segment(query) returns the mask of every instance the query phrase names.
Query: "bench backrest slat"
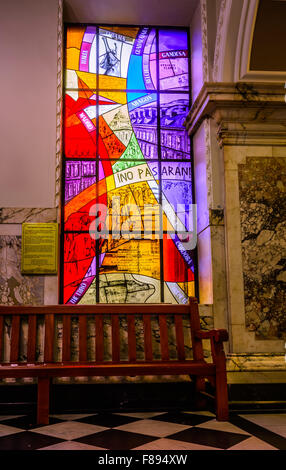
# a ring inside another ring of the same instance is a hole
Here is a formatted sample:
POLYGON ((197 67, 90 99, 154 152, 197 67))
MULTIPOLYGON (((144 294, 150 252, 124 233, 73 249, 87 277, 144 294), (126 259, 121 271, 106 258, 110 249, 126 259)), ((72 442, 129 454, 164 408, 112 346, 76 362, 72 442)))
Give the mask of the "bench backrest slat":
POLYGON ((64 362, 70 360, 71 352, 71 316, 69 315, 63 315, 63 334, 62 355, 62 359, 64 362))
POLYGON ((14 315, 12 319, 11 334, 11 346, 10 361, 13 362, 17 362, 19 357, 20 334, 20 315, 14 315))
POLYGON ((119 332, 120 334, 119 327, 119 316, 117 315, 113 315, 111 324, 112 330, 111 337, 112 335, 112 361, 116 362, 120 360, 120 339, 119 332))
POLYGON ((79 360, 82 361, 87 361, 87 317, 86 315, 82 315, 80 316, 79 317, 79 360))
POLYGON ((0 316, 0 363, 2 360, 3 356, 2 351, 3 351, 4 333, 4 316, 0 316))
POLYGON ((151 321, 151 317, 148 315, 143 315, 144 333, 144 342, 145 360, 148 361, 152 361, 153 357, 152 342, 152 336, 151 321))
POLYGON ((95 352, 96 350, 96 361, 101 362, 103 361, 104 357, 104 335, 103 320, 103 316, 101 315, 96 315, 95 318, 95 324, 96 336, 95 334, 96 347, 95 352))
POLYGON ((175 324, 176 338, 176 342, 178 358, 180 360, 184 360, 185 358, 184 340, 183 325, 183 320, 181 315, 175 315, 175 324))
POLYGON ((168 332, 167 321, 166 316, 160 315, 159 317, 160 337, 161 356, 163 361, 168 361, 169 359, 169 355, 168 336, 168 332))
POLYGON ((45 317, 45 334, 44 355, 44 361, 47 362, 51 362, 53 361, 54 341, 54 314, 50 313, 52 314, 46 314, 45 317))
POLYGON ((135 319, 134 315, 129 315, 127 316, 128 328, 128 358, 130 362, 132 362, 136 361, 136 336, 135 323, 135 319))
POLYGON ((29 315, 28 318, 28 331, 27 352, 27 361, 31 363, 35 361, 36 359, 36 347, 37 327, 37 316, 35 315, 29 315))

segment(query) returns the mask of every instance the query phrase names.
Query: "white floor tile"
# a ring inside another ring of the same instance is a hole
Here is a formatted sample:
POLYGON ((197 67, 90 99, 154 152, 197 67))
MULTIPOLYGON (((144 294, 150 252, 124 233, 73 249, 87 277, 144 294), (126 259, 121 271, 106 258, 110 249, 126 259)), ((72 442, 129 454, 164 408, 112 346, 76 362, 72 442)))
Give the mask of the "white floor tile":
POLYGON ((116 415, 126 416, 130 417, 146 419, 161 415, 165 413, 166 412, 132 412, 130 413, 113 413, 116 415))
POLYGON ((0 415, 0 422, 3 421, 13 419, 19 418, 24 416, 26 415, 0 415))
POLYGON ((265 429, 266 429, 283 437, 286 438, 286 425, 278 426, 280 425, 264 425, 265 429))
POLYGON ((92 434, 108 429, 108 428, 100 426, 72 421, 65 421, 65 422, 53 424, 53 425, 44 426, 39 428, 33 429, 33 431, 38 433, 60 438, 68 440, 76 439, 87 435, 92 434))
POLYGON ((159 437, 164 437, 184 430, 190 428, 190 426, 183 425, 179 424, 153 420, 145 419, 116 427, 114 429, 120 430, 142 434, 159 437))
POLYGON ((234 433, 249 435, 249 433, 232 424, 228 422, 219 422, 216 420, 213 420, 197 425, 196 428, 201 428, 219 431, 234 433))
POLYGON ((222 450, 220 449, 216 449, 216 448, 197 444, 180 441, 164 438, 162 438, 147 444, 140 446, 132 450, 222 450))
POLYGON ((265 442, 253 436, 250 437, 250 438, 243 441, 235 445, 228 449, 229 450, 277 450, 276 448, 265 442))
POLYGON ((196 415, 200 415, 210 417, 215 417, 215 414, 208 411, 203 411, 189 412, 185 412, 184 410, 184 413, 196 415))
POLYGON ((14 427, 0 424, 0 437, 1 437, 17 433, 22 432, 25 430, 14 427))
POLYGON ((71 421, 80 419, 85 418, 87 417, 96 415, 98 413, 88 414, 76 414, 70 413, 72 414, 58 414, 50 415, 50 417, 53 417, 58 419, 67 420, 71 421))
POLYGON ((72 441, 66 441, 64 442, 45 447, 38 449, 41 450, 108 450, 103 448, 88 445, 83 443, 72 441))
POLYGON ((283 414, 251 414, 239 415, 245 419, 250 421, 260 426, 270 426, 275 425, 282 426, 286 426, 286 412, 285 414, 281 413, 283 414))

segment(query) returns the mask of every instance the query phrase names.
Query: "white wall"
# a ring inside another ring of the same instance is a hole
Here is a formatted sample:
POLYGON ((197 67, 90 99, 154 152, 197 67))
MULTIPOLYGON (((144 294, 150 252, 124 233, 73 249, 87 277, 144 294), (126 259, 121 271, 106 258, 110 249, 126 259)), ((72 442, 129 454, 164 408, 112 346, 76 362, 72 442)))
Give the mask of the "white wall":
POLYGON ((54 207, 55 178, 56 104, 57 57, 57 0, 14 0, 6 1, 0 0, 0 50, 1 64, 0 87, 1 118, 0 131, 0 207, 54 207))

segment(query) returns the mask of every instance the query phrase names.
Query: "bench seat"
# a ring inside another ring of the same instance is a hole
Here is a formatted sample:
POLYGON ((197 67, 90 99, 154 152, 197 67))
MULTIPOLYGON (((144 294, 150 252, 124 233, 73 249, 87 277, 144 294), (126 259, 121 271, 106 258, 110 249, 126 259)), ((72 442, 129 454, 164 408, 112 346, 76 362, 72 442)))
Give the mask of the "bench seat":
POLYGON ((0 365, 0 376, 8 378, 19 377, 62 377, 107 376, 118 376, 155 375, 198 375, 207 377, 215 374, 216 369, 214 364, 208 364, 203 361, 200 362, 188 360, 182 362, 173 360, 174 361, 163 362, 165 361, 139 362, 135 364, 131 364, 127 361, 116 363, 107 362, 103 363, 90 362, 86 363, 71 362, 63 363, 42 363, 36 364, 22 363, 5 365, 5 364, 0 365))

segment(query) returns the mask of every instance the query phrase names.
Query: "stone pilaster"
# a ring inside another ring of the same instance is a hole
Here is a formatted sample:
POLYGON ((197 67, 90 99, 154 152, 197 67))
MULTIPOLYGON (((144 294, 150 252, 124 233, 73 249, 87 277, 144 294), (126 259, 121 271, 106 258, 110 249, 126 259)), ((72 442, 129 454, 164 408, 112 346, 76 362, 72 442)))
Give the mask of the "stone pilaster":
MULTIPOLYGON (((213 230, 212 217, 208 217, 209 231, 209 252, 211 256, 208 267, 211 276, 211 288, 213 295, 214 325, 217 317, 222 327, 222 304, 226 305, 225 325, 230 333, 230 354, 259 356, 259 367, 263 368, 263 353, 267 359, 264 366, 269 370, 269 358, 280 368, 286 366, 283 355, 286 336, 285 295, 286 270, 285 266, 286 252, 285 238, 286 220, 285 192, 286 188, 286 111, 284 83, 206 83, 202 89, 191 109, 185 124, 189 133, 193 137, 195 168, 198 160, 207 162, 205 182, 197 191, 205 192, 198 199, 205 199, 203 215, 206 219, 207 209, 217 224, 213 230), (224 299, 218 308, 218 299, 223 290, 222 267, 224 257, 226 286, 224 299), (204 136, 198 148, 196 144, 204 126, 210 126, 211 137, 204 136)), ((243 362, 248 364, 247 369, 255 362, 243 358, 243 362)), ((200 268, 200 229, 198 240, 199 264, 200 268)), ((201 215, 198 203, 199 220, 201 215)))

